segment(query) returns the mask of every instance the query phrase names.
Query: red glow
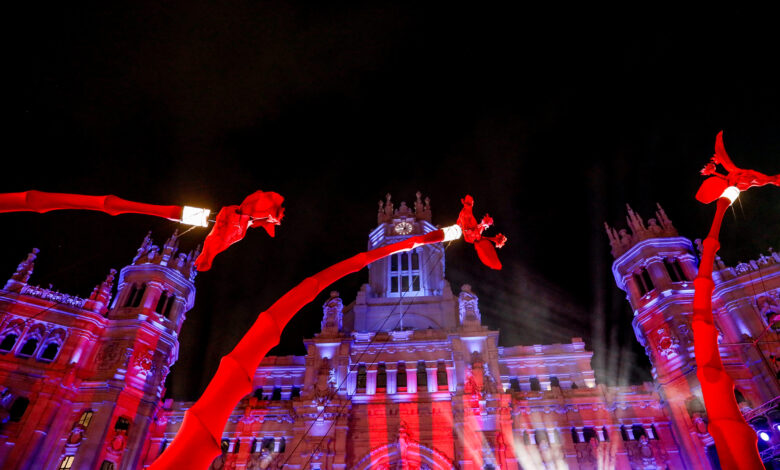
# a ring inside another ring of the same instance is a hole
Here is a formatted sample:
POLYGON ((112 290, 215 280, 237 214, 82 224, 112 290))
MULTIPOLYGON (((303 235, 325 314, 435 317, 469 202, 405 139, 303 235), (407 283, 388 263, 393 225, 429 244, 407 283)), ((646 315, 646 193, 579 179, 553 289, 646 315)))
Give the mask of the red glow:
POLYGON ((371 467, 377 466, 381 463, 387 463, 388 458, 388 454, 386 446, 388 443, 388 439, 387 412, 385 403, 372 403, 368 405, 369 435, 370 449, 382 449, 371 455, 371 467))

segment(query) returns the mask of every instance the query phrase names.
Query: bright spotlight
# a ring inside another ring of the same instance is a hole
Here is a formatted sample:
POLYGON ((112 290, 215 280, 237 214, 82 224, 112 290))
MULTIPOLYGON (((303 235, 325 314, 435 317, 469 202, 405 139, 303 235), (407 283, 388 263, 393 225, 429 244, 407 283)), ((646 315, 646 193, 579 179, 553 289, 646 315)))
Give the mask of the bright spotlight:
POLYGON ((758 434, 758 436, 762 441, 767 442, 769 441, 771 437, 769 433, 765 431, 759 431, 758 434))

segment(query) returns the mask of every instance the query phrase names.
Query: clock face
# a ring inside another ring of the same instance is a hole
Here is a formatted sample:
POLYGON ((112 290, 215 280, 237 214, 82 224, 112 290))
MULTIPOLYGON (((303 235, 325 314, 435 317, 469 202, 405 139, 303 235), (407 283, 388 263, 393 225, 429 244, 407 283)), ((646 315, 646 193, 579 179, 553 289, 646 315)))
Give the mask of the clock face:
POLYGON ((394 231, 398 234, 402 235, 406 235, 412 232, 413 226, 408 222, 398 222, 394 227, 394 231))

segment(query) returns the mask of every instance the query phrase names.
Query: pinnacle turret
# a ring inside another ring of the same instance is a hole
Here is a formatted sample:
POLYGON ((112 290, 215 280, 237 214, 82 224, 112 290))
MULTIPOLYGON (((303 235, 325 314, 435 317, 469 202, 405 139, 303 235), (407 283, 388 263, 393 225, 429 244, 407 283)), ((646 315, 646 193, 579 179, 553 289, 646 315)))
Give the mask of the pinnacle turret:
POLYGON ((386 194, 385 201, 379 201, 378 206, 378 223, 381 224, 390 222, 395 218, 413 218, 417 220, 424 220, 430 222, 432 216, 429 196, 422 200, 422 193, 418 191, 416 194, 416 199, 411 209, 403 200, 396 210, 390 193, 386 194))
POLYGON ((656 203, 657 209, 655 213, 656 217, 648 219, 646 224, 642 217, 631 208, 630 205, 626 204, 627 211, 626 222, 629 230, 625 229, 617 230, 611 227, 605 222, 605 228, 612 248, 611 253, 616 259, 640 241, 653 238, 658 238, 675 237, 679 235, 677 231, 663 209, 660 204, 656 203))

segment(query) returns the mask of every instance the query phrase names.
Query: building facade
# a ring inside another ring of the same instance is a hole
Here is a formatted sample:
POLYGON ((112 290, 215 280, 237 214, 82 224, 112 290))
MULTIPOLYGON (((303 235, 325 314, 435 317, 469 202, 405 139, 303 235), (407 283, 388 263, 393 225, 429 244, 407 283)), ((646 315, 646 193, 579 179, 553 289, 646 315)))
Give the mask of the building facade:
MULTIPOLYGON (((305 356, 266 357, 254 375, 254 393, 238 403, 224 430, 221 455, 210 464, 212 469, 464 469, 713 469, 711 444, 693 365, 690 314, 697 255, 691 241, 679 236, 660 207, 658 218, 645 222, 629 210, 629 230, 608 230, 616 259, 612 269, 619 287, 625 291, 634 312, 633 326, 653 365, 654 383, 623 387, 598 385, 591 364, 592 353, 578 337, 565 344, 499 346, 499 332, 482 326, 477 287, 461 286, 457 295, 445 278, 445 255, 443 246, 426 246, 371 264, 368 281, 347 305, 336 291, 324 303, 320 333, 305 341, 305 356)), ((176 235, 160 249, 147 237, 130 265, 120 271, 116 297, 110 302, 114 272, 86 300, 27 285, 37 251, 21 264, 0 296, 0 380, 2 393, 0 467, 5 468, 102 469, 137 469, 149 466, 174 438, 191 403, 160 399, 165 376, 178 355, 177 334, 194 299, 194 253, 176 255, 176 235)), ((734 268, 720 265, 716 275, 716 320, 724 336, 720 347, 751 423, 779 441, 777 402, 777 310, 780 287, 780 256, 774 253, 734 268)), ((379 204, 376 227, 368 234, 368 249, 434 230, 430 202, 418 193, 413 205, 394 204, 389 196, 379 204)))

